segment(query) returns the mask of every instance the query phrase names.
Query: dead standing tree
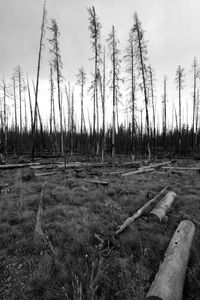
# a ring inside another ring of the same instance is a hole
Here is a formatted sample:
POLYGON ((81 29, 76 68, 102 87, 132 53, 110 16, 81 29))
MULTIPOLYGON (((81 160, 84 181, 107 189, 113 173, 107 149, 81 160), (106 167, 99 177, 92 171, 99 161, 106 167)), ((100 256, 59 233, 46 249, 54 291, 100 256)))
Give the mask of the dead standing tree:
POLYGON ((83 65, 79 70, 79 71, 77 75, 77 84, 80 85, 81 89, 81 94, 80 92, 81 98, 81 137, 82 139, 83 130, 83 128, 85 132, 84 123, 84 108, 83 110, 84 106, 84 88, 86 81, 86 74, 84 70, 83 65))
POLYGON ((155 79, 154 77, 154 73, 151 66, 149 66, 149 72, 150 88, 151 100, 152 104, 153 118, 153 134, 154 150, 154 155, 155 157, 156 141, 156 116, 155 118, 156 112, 156 108, 154 92, 154 83, 155 79))
POLYGON ((50 85, 50 117, 49 121, 50 129, 50 134, 51 148, 54 149, 54 150, 57 155, 57 134, 56 127, 55 110, 54 92, 55 87, 54 86, 53 73, 53 69, 52 62, 50 62, 50 79, 49 77, 50 85))
POLYGON ((11 79, 12 80, 13 92, 14 109, 15 127, 15 154, 17 153, 18 149, 18 137, 17 139, 18 134, 18 130, 17 109, 17 104, 16 89, 16 77, 14 72, 11 79))
POLYGON ((166 145, 166 134, 167 130, 166 121, 166 115, 167 117, 166 111, 167 95, 167 78, 168 77, 164 76, 164 88, 163 103, 162 102, 163 106, 162 118, 163 122, 163 149, 165 149, 166 145))
POLYGON ((18 88, 19 105, 19 129, 20 137, 19 150, 21 153, 22 149, 22 131, 23 127, 22 120, 22 93, 24 86, 24 81, 22 71, 20 66, 18 65, 15 69, 15 77, 17 82, 18 88))
POLYGON ((59 109, 60 129, 60 151, 63 156, 64 152, 64 144, 63 125, 62 119, 63 115, 62 109, 61 92, 61 86, 62 78, 63 78, 61 73, 62 65, 58 39, 60 35, 60 34, 57 23, 55 19, 51 19, 51 27, 49 27, 49 29, 51 32, 53 36, 51 40, 50 38, 49 41, 52 47, 50 50, 50 51, 52 54, 52 65, 56 72, 57 82, 58 103, 59 109))
POLYGON ((27 87, 29 102, 30 115, 31 119, 31 128, 33 128, 33 113, 32 104, 31 95, 29 82, 28 77, 27 75, 27 87))
POLYGON ((3 98, 2 96, 3 104, 3 110, 1 113, 3 117, 2 119, 3 135, 3 139, 1 140, 0 147, 0 159, 1 163, 3 163, 7 161, 7 157, 8 151, 7 147, 8 145, 7 140, 8 142, 8 112, 7 101, 8 93, 6 83, 4 79, 3 79, 2 83, 0 87, 3 93, 3 98))
POLYGON ((99 70, 98 76, 100 87, 101 94, 102 106, 102 162, 104 161, 105 151, 106 140, 105 137, 105 67, 106 63, 105 54, 105 47, 104 47, 103 64, 103 83, 102 81, 102 77, 100 72, 99 70))
POLYGON ((34 160, 35 149, 36 139, 36 130, 37 116, 38 100, 39 82, 40 75, 41 57, 42 53, 43 43, 45 32, 46 14, 47 14, 46 9, 46 1, 44 1, 43 10, 42 20, 41 31, 39 48, 38 59, 37 71, 36 82, 36 87, 34 95, 35 95, 35 100, 34 113, 32 131, 32 159, 34 160))
POLYGON ((181 137, 182 122, 182 117, 181 110, 182 112, 181 105, 181 92, 184 87, 184 76, 185 78, 184 68, 183 68, 179 65, 177 69, 175 78, 176 88, 178 89, 179 105, 179 143, 178 141, 179 147, 179 151, 180 153, 181 143, 181 137))
POLYGON ((144 31, 142 28, 141 23, 138 18, 137 13, 135 13, 134 16, 134 24, 133 29, 134 35, 135 53, 138 64, 138 69, 140 72, 142 76, 142 83, 144 96, 146 115, 147 136, 147 137, 148 159, 151 160, 150 137, 149 114, 148 109, 148 104, 147 83, 147 70, 145 62, 147 59, 146 54, 147 56, 147 48, 146 43, 144 39, 144 31))
POLYGON ((133 32, 133 28, 131 28, 129 35, 128 44, 127 48, 125 50, 126 53, 124 57, 126 61, 126 66, 127 80, 126 78, 128 88, 130 91, 130 100, 131 106, 132 124, 131 136, 132 148, 132 152, 133 156, 135 152, 135 148, 136 128, 135 114, 136 94, 136 85, 135 68, 135 64, 134 45, 133 32))
MULTIPOLYGON (((92 47, 94 53, 94 57, 92 58, 94 61, 94 70, 93 91, 93 102, 94 100, 93 107, 93 148, 95 153, 95 147, 96 149, 96 154, 99 155, 99 133, 98 131, 96 136, 96 107, 98 110, 98 74, 99 66, 101 62, 101 45, 100 41, 101 29, 101 25, 96 14, 96 12, 94 6, 90 7, 92 8, 88 8, 89 18, 89 25, 90 35, 92 47)), ((97 121, 97 123, 97 128, 99 125, 97 121)))
POLYGON ((194 57, 193 68, 193 78, 194 82, 193 87, 193 111, 192 128, 192 147, 194 152, 196 144, 196 140, 197 132, 197 127, 195 131, 195 127, 196 119, 198 113, 197 108, 197 79, 200 78, 200 70, 199 70, 196 57, 194 57), (195 133, 196 130, 196 135, 195 133))
POLYGON ((119 57, 120 52, 118 48, 119 41, 116 36, 116 32, 114 26, 112 26, 112 30, 110 34, 109 35, 107 40, 110 53, 111 64, 112 64, 111 70, 112 82, 111 86, 112 92, 113 109, 112 116, 112 158, 114 158, 115 152, 115 142, 116 112, 116 106, 118 99, 118 95, 120 94, 119 89, 119 79, 120 65, 121 61, 119 57))

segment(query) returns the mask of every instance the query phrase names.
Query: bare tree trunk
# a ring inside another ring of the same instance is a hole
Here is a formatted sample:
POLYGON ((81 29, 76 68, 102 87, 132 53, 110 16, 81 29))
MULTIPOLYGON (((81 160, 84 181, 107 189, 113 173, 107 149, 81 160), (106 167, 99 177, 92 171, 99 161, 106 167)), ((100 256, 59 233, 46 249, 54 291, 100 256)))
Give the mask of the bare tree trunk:
POLYGON ((148 104, 147 89, 146 82, 145 71, 145 67, 143 59, 143 55, 141 41, 141 33, 139 29, 138 20, 137 18, 136 20, 136 24, 137 36, 139 48, 140 63, 141 67, 142 75, 143 86, 144 94, 145 105, 146 115, 147 135, 148 156, 149 162, 151 159, 151 155, 150 142, 150 138, 149 121, 148 104))
POLYGON ((179 154, 181 150, 181 131, 182 127, 181 122, 181 116, 182 118, 181 113, 181 74, 179 71, 179 143, 178 141, 179 147, 179 154))
POLYGON ((19 87, 19 97, 20 111, 20 136, 22 133, 22 101, 21 88, 22 90, 21 83, 21 70, 19 67, 19 74, 18 72, 19 79, 19 83, 18 81, 19 87))
POLYGON ((32 105, 31 96, 29 83, 27 78, 27 86, 28 90, 29 102, 30 113, 31 119, 31 128, 33 128, 33 114, 32 105))
POLYGON ((96 104, 97 120, 97 124, 96 139, 96 147, 97 145, 96 150, 96 155, 99 156, 99 109, 98 98, 98 94, 97 92, 98 88, 96 88, 96 104))
POLYGON ((133 43, 131 43, 131 95, 132 113, 132 152, 133 156, 135 153, 135 136, 136 138, 135 129, 135 83, 134 66, 134 54, 133 43))
POLYGON ((60 82, 60 74, 59 65, 57 62, 57 82, 58 98, 59 109, 60 121, 60 148, 62 156, 64 153, 64 149, 63 146, 64 148, 63 139, 63 132, 62 115, 62 110, 61 99, 60 82))
POLYGON ((105 143, 106 145, 105 136, 105 66, 106 62, 105 57, 105 46, 104 48, 104 53, 103 70, 103 91, 102 106, 103 122, 103 126, 102 130, 103 128, 102 144, 102 162, 104 161, 105 151, 105 143))
POLYGON ((8 155, 7 146, 7 135, 8 133, 7 116, 6 99, 6 85, 4 80, 3 82, 3 92, 4 96, 3 97, 4 113, 4 119, 3 123, 4 131, 4 162, 8 161, 7 160, 7 153, 8 155))
POLYGON ((83 128, 83 122, 84 116, 83 109, 83 105, 84 91, 84 84, 82 80, 81 87, 81 138, 82 140, 83 128))
POLYGON ((153 79, 152 70, 150 66, 150 75, 151 91, 152 104, 153 114, 153 132, 154 148, 154 154, 155 156, 156 140, 156 127, 155 112, 154 94, 153 81, 153 79))
POLYGON ((194 69, 194 84, 193 99, 193 118, 192 125, 193 129, 192 131, 193 135, 192 137, 193 151, 195 147, 195 120, 196 104, 196 83, 197 73, 197 69, 196 71, 197 67, 196 58, 194 58, 193 71, 194 69))
POLYGON ((73 156, 74 140, 74 135, 73 137, 74 133, 74 94, 72 91, 72 95, 71 108, 71 156, 73 156))
POLYGON ((26 99, 24 94, 24 109, 25 123, 24 124, 25 128, 24 129, 26 133, 27 131, 28 122, 27 117, 27 112, 26 99))
POLYGON ((199 89, 197 89, 196 109, 196 121, 195 128, 196 132, 195 137, 195 148, 197 148, 198 144, 198 129, 199 113, 199 89))
POLYGON ((37 113, 38 99, 39 81, 40 72, 41 58, 43 42, 44 35, 45 29, 46 10, 46 2, 44 1, 43 11, 42 22, 40 39, 39 52, 38 57, 37 74, 36 82, 35 99, 34 117, 33 122, 33 127, 32 136, 33 134, 32 143, 32 159, 34 160, 35 149, 36 135, 36 128, 35 128, 37 120, 37 113))
POLYGON ((17 154, 17 150, 19 149, 17 149, 18 131, 17 116, 17 106, 16 91, 16 87, 15 76, 14 74, 12 79, 13 81, 13 91, 14 103, 15 119, 15 151, 17 154))
POLYGON ((53 108, 54 96, 54 92, 53 77, 53 70, 51 62, 50 65, 50 121, 49 119, 50 125, 50 135, 52 140, 52 129, 53 113, 53 108))
POLYGON ((166 92, 166 76, 164 76, 164 89, 163 104, 163 150, 165 150, 166 146, 166 97, 167 99, 166 92))
POLYGON ((116 91, 115 87, 116 83, 115 64, 115 33, 114 26, 112 27, 113 41, 113 47, 112 60, 113 76, 112 80, 113 84, 113 112, 112 119, 113 117, 112 124, 112 158, 114 158, 115 152, 115 120, 116 102, 116 91))

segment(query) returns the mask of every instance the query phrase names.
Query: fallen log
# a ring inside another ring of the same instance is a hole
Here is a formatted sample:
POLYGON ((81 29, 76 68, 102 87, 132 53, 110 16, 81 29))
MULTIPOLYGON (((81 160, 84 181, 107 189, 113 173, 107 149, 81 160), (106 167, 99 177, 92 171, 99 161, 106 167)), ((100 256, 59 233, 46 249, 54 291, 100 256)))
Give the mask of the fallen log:
POLYGON ((135 171, 124 173, 123 172, 122 177, 130 176, 133 175, 145 173, 154 171, 154 168, 141 168, 135 171))
POLYGON ((148 166, 147 167, 153 168, 157 168, 162 167, 173 163, 176 161, 166 161, 168 162, 163 162, 159 163, 151 164, 148 166))
POLYGON ((176 193, 172 191, 169 191, 161 200, 161 201, 157 203, 156 207, 150 212, 150 214, 155 216, 159 219, 160 223, 165 217, 167 212, 170 208, 176 196, 176 193))
POLYGON ((132 167, 136 167, 136 168, 140 166, 141 166, 141 161, 131 161, 133 162, 118 163, 114 164, 115 167, 123 167, 127 168, 132 167))
POLYGON ((173 174, 184 175, 189 175, 190 174, 191 176, 191 173, 188 173, 183 171, 175 170, 171 169, 170 171, 169 169, 169 174, 173 174))
POLYGON ((44 234, 42 228, 42 217, 44 213, 44 202, 43 204, 44 195, 45 183, 44 183, 41 190, 40 198, 38 206, 38 211, 37 211, 35 227, 35 232, 36 236, 39 236, 44 237, 44 234))
POLYGON ((33 165, 35 166, 30 166, 30 168, 34 170, 45 169, 50 169, 55 168, 55 165, 49 164, 45 165, 35 165, 37 166, 33 165))
POLYGON ((163 166, 163 169, 166 170, 170 170, 174 171, 177 170, 175 171, 181 170, 185 170, 196 171, 200 171, 200 167, 175 167, 163 166))
POLYGON ((91 163, 79 162, 64 164, 62 161, 61 163, 57 163, 57 167, 60 168, 69 168, 73 169, 80 168, 88 168, 86 167, 95 168, 100 168, 107 167, 108 165, 108 163, 104 162, 106 163, 91 163))
POLYGON ((0 165, 0 170, 10 169, 19 168, 23 168, 32 166, 36 165, 40 165, 40 163, 23 163, 21 164, 10 164, 0 165))
POLYGON ((48 172, 44 173, 40 173, 34 175, 37 177, 44 176, 50 176, 56 174, 56 172, 48 172))
POLYGON ((121 175, 122 172, 121 171, 117 171, 115 172, 105 172, 101 174, 103 175, 121 175))
POLYGON ((44 193, 46 186, 46 182, 45 182, 42 187, 40 197, 37 214, 36 218, 35 229, 35 240, 40 240, 40 239, 44 241, 49 248, 54 257, 55 257, 55 251, 48 237, 49 236, 46 236, 42 228, 42 221, 44 213, 45 204, 44 203, 44 193))
POLYGON ((163 264, 162 262, 154 280, 146 297, 149 300, 153 299, 164 300, 182 300, 183 294, 183 290, 185 278, 186 271, 189 258, 190 250, 193 238, 195 231, 195 227, 193 223, 189 220, 185 220, 180 223, 175 232, 172 238, 165 254, 163 264))
POLYGON ((144 214, 145 211, 165 193, 168 188, 168 186, 167 186, 161 190, 154 198, 149 201, 143 206, 132 216, 125 220, 124 222, 116 232, 116 234, 119 234, 121 232, 131 224, 131 223, 144 214))
POLYGON ((104 185, 108 185, 108 182, 107 181, 93 180, 85 179, 83 180, 89 183, 91 183, 103 185, 106 186, 104 185))

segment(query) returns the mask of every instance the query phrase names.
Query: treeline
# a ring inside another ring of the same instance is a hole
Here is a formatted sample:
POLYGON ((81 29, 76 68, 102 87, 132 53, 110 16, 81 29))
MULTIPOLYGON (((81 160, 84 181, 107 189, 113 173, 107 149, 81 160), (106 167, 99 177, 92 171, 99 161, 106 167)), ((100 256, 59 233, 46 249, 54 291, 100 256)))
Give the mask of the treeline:
MULTIPOLYGON (((168 131, 165 137, 162 132, 156 132, 156 139, 151 129, 149 141, 152 151, 152 155, 159 155, 163 156, 168 153, 173 156, 178 154, 185 155, 190 155, 199 151, 199 146, 193 150, 193 130, 188 127, 183 126, 181 132, 181 146, 179 145, 180 133, 178 130, 168 131)), ((63 132, 64 142, 64 154, 71 155, 77 154, 96 155, 93 151, 94 149, 94 140, 93 131, 81 133, 74 130, 73 134, 70 132, 63 132)), ((32 150, 32 131, 23 131, 21 134, 16 132, 14 126, 8 129, 7 146, 7 150, 8 154, 13 155, 30 154, 32 150)), ((49 130, 44 130, 42 135, 40 129, 36 134, 35 155, 54 155, 60 156, 60 140, 61 142, 60 132, 50 134, 49 130), (52 147, 52 138, 55 141, 52 147)), ((117 154, 132 155, 132 134, 131 123, 127 129, 122 124, 118 129, 115 136, 115 148, 117 154)), ((146 133, 142 133, 140 128, 135 136, 134 145, 135 155, 147 157, 148 153, 148 147, 147 143, 148 137, 146 133)), ((102 130, 100 131, 99 138, 100 143, 99 158, 103 157, 102 156, 103 149, 105 155, 112 156, 112 126, 105 131, 105 145, 104 149, 102 148, 103 136, 102 130)), ((197 139, 196 144, 200 145, 200 129, 195 135, 197 139)), ((1 136, 3 136, 3 132, 1 129, 1 136)), ((4 153, 3 148, 1 148, 1 152, 4 153)))
POLYGON ((16 66, 9 85, 4 78, 1 85, 1 109, 0 120, 1 124, 0 141, 0 151, 5 162, 9 153, 17 154, 30 153, 34 156, 45 152, 50 154, 61 155, 68 153, 72 155, 76 152, 93 154, 104 159, 104 154, 109 154, 114 157, 115 153, 128 154, 146 154, 150 160, 152 155, 163 151, 188 154, 199 150, 199 91, 197 81, 199 77, 199 70, 196 58, 194 58, 193 69, 193 95, 192 124, 189 126, 187 114, 187 122, 183 122, 182 111, 182 94, 185 84, 185 69, 178 65, 175 76, 178 98, 178 112, 173 105, 173 110, 169 112, 167 106, 167 76, 163 80, 163 94, 161 111, 156 111, 155 82, 155 72, 150 63, 147 56, 148 51, 143 28, 136 12, 133 17, 133 23, 130 29, 126 48, 122 55, 119 49, 119 43, 115 27, 112 27, 107 39, 102 43, 101 31, 102 27, 94 7, 88 8, 88 16, 93 66, 93 73, 88 89, 86 90, 87 75, 82 65, 78 71, 76 84, 80 91, 80 120, 76 121, 75 114, 76 108, 74 104, 74 88, 70 83, 66 84, 63 75, 63 65, 61 57, 59 44, 60 34, 56 19, 50 19, 50 26, 47 26, 47 16, 46 3, 44 3, 38 57, 36 80, 31 82, 28 77, 24 77, 20 66, 16 66), (48 122, 44 123, 39 101, 40 71, 46 31, 51 35, 48 41, 50 57, 49 66, 49 102, 47 106, 49 110, 48 122), (88 122, 85 116, 85 106, 86 93, 92 97, 93 103, 93 115, 88 117, 88 122), (106 123, 107 118, 106 104, 112 96, 112 121, 106 123), (124 122, 120 122, 120 112, 119 105, 126 106, 124 122), (167 120, 167 114, 172 114, 175 120, 169 126, 167 120), (162 121, 161 130, 158 124, 158 114, 162 121), (139 103, 142 108, 138 110, 139 103))

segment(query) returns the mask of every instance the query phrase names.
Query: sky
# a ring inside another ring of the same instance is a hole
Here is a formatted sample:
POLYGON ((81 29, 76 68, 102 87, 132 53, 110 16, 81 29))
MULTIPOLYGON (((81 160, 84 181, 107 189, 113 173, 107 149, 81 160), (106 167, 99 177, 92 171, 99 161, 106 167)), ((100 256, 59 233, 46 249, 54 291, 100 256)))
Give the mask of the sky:
MULTIPOLYGON (((186 102, 187 100, 191 119, 192 95, 192 65, 194 56, 198 57, 200 50, 200 20, 199 16, 200 8, 200 0, 100 0, 47 0, 47 13, 48 23, 51 18, 56 18, 60 32, 60 48, 63 65, 62 73, 67 82, 75 83, 78 69, 83 65, 90 81, 93 68, 93 64, 91 60, 92 54, 88 24, 88 7, 94 6, 102 26, 102 43, 103 45, 114 24, 120 44, 120 48, 122 55, 126 46, 129 31, 133 22, 133 15, 136 10, 145 32, 145 38, 148 42, 148 61, 155 70, 156 80, 156 98, 158 110, 161 102, 163 91, 163 77, 167 75, 168 110, 167 109, 168 118, 171 118, 171 106, 173 100, 177 108, 178 96, 174 81, 176 70, 179 64, 186 69, 186 85, 183 91, 183 115, 186 115, 186 102)), ((0 78, 4 78, 9 81, 15 67, 20 64, 25 76, 28 74, 29 78, 35 80, 36 75, 43 2, 42 0, 0 0, 0 78)), ((47 110, 47 106, 49 99, 49 89, 48 85, 49 69, 48 33, 47 32, 42 61, 39 104, 44 115, 47 110)), ((77 89, 76 103, 78 112, 79 93, 77 89)), ((91 101, 87 98, 87 107, 91 107, 91 101)), ((111 105, 108 98, 107 107, 111 105)))

